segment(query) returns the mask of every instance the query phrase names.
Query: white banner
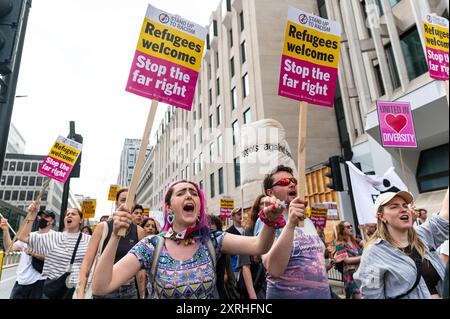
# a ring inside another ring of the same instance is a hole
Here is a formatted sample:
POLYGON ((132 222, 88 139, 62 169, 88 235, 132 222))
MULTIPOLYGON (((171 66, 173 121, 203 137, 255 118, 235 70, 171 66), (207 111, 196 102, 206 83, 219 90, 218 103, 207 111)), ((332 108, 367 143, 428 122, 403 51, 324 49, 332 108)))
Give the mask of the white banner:
POLYGON ((401 190, 407 190, 406 186, 400 178, 395 172, 393 166, 382 176, 370 175, 366 175, 362 172, 351 162, 347 161, 346 164, 348 165, 352 187, 357 216, 359 224, 363 225, 377 222, 376 215, 374 211, 374 202, 380 193, 391 192, 397 192, 401 190))

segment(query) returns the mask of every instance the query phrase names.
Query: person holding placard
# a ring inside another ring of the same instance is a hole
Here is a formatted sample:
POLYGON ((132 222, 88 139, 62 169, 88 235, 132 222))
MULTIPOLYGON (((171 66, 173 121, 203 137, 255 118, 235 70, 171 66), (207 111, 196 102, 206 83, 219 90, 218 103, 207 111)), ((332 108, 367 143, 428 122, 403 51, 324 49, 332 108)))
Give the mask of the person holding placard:
POLYGON ((421 299, 440 298, 442 294, 442 286, 445 274, 445 266, 434 251, 449 237, 449 194, 448 189, 442 204, 441 211, 416 228, 413 227, 413 213, 409 206, 414 201, 411 193, 405 191, 384 193, 378 196, 375 202, 375 210, 377 217, 377 230, 365 248, 358 271, 353 275, 361 290, 362 298, 369 299, 421 299))
POLYGON ((265 203, 265 207, 261 214, 266 222, 258 237, 239 236, 219 231, 211 233, 207 221, 205 195, 198 185, 189 181, 177 181, 168 187, 164 196, 165 224, 163 232, 159 236, 147 237, 136 245, 127 255, 114 265, 114 256, 118 246, 119 238, 118 233, 120 228, 128 228, 131 222, 131 215, 123 206, 113 213, 114 227, 112 236, 104 252, 100 258, 93 282, 93 292, 99 295, 106 294, 116 289, 135 275, 141 269, 150 270, 152 287, 150 299, 166 299, 183 298, 210 299, 214 297, 216 278, 215 267, 217 260, 222 253, 233 254, 260 255, 268 251, 271 246, 275 236, 275 228, 284 225, 280 219, 280 209, 277 203, 269 201, 265 203), (154 252, 159 257, 153 260, 154 252), (156 269, 151 265, 154 261, 156 269))
MULTIPOLYGON (((293 176, 291 168, 280 165, 264 178, 264 187, 265 193, 269 198, 281 203, 283 214, 287 220, 270 251, 263 257, 263 263, 267 272, 267 288, 266 295, 267 299, 330 299, 331 297, 325 261, 325 246, 318 234, 311 220, 305 217, 306 202, 297 197, 296 187, 298 182, 293 176), (297 227, 300 220, 304 220, 304 227, 297 227)), ((256 224, 261 223, 261 214, 260 219, 256 224)))

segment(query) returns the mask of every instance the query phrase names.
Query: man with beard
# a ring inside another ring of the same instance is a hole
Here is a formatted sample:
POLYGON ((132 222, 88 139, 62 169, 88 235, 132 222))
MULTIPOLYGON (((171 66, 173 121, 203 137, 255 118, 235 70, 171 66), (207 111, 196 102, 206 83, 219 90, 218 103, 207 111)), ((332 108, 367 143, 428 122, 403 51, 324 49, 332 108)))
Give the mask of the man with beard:
MULTIPOLYGON (((20 261, 17 270, 17 279, 11 292, 10 299, 42 299, 43 287, 45 279, 41 275, 45 257, 35 253, 28 252, 27 244, 17 240, 12 246, 11 251, 20 251, 21 253, 20 261)), ((51 229, 54 223, 56 217, 54 212, 47 210, 38 212, 39 219, 38 222, 38 233, 43 233, 54 232, 51 229)), ((1 219, 1 227, 3 231, 3 239, 4 247, 9 247, 11 240, 8 229, 8 223, 7 219, 1 219)), ((33 222, 33 220, 28 220, 24 222, 33 222)))
POLYGON ((273 209, 282 210, 284 220, 271 221, 258 219, 255 229, 255 235, 259 232, 263 223, 276 223, 278 228, 276 234, 277 238, 269 252, 263 256, 263 263, 267 271, 267 290, 266 295, 267 299, 331 299, 324 255, 325 245, 319 237, 312 221, 305 217, 307 202, 297 196, 296 188, 298 181, 293 175, 293 169, 280 165, 265 177, 263 184, 265 193, 267 197, 263 199, 265 206, 273 204, 273 209), (304 227, 297 227, 300 220, 304 220, 304 227))

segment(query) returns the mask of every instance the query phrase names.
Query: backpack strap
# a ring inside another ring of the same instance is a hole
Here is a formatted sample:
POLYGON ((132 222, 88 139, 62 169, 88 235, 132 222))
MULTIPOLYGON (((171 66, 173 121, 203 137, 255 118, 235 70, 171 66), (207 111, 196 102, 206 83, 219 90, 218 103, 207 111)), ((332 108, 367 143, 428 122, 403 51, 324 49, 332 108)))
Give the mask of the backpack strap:
POLYGON ((214 269, 216 268, 216 255, 214 246, 212 241, 211 238, 209 238, 206 244, 212 261, 214 269))
POLYGON ((153 254, 152 258, 152 262, 149 277, 149 281, 152 285, 155 281, 157 271, 157 267, 159 259, 159 257, 165 242, 165 238, 162 236, 157 236, 156 234, 157 241, 153 254))

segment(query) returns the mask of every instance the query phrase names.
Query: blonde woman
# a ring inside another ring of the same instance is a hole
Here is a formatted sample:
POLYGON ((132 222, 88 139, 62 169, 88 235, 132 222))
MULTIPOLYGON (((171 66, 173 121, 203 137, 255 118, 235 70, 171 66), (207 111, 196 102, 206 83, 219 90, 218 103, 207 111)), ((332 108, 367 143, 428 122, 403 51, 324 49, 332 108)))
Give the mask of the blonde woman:
POLYGON ((377 217, 377 230, 368 243, 363 254, 359 268, 354 277, 360 287, 362 298, 381 299, 423 299, 440 298, 442 291, 442 285, 445 274, 445 266, 434 251, 449 237, 449 194, 447 189, 440 213, 434 215, 414 230, 413 225, 413 213, 409 206, 413 201, 413 197, 410 193, 402 191, 396 193, 390 192, 382 194, 376 199, 375 206, 377 217))

